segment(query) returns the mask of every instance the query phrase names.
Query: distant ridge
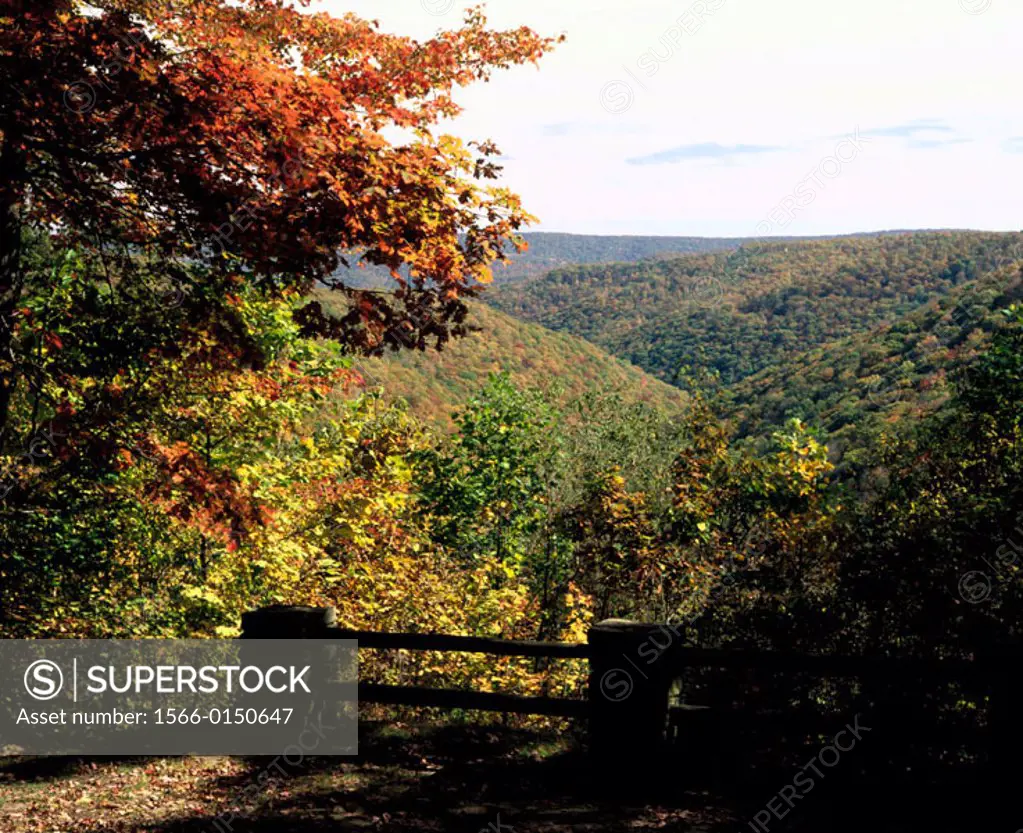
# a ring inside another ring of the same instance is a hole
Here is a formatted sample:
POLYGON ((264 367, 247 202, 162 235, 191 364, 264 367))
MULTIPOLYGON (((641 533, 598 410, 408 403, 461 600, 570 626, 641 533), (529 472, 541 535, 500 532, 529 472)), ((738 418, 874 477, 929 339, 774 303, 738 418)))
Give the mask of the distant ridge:
MULTIPOLYGON (((494 284, 501 285, 536 278, 554 269, 579 264, 608 263, 630 263, 679 255, 732 251, 742 245, 758 242, 814 241, 856 237, 896 236, 917 233, 960 232, 965 230, 888 230, 859 232, 837 235, 760 237, 717 237, 650 235, 605 235, 552 232, 527 232, 520 236, 530 245, 527 251, 518 254, 510 244, 508 250, 510 262, 494 266, 494 284)), ((364 267, 340 268, 333 276, 355 287, 383 288, 395 285, 384 267, 369 266, 364 267)))
MULTIPOLYGON (((567 265, 617 261, 622 262, 634 262, 653 257, 728 250, 737 248, 743 241, 739 238, 719 238, 656 236, 619 236, 585 235, 545 232, 533 232, 520 235, 529 245, 528 250, 518 253, 511 244, 506 248, 511 262, 495 264, 493 271, 495 284, 511 283, 542 275, 552 269, 567 265)), ((395 284, 384 267, 368 266, 339 269, 333 276, 353 286, 368 288, 384 288, 395 284)))

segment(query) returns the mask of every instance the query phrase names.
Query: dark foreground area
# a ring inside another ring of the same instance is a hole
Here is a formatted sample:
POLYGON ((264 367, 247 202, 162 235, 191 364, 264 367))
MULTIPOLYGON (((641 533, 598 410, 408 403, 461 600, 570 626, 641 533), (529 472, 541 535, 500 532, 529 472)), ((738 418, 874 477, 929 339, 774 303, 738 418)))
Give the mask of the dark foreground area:
POLYGON ((368 726, 364 727, 359 758, 308 758, 291 765, 266 759, 190 758, 113 760, 93 758, 11 759, 0 765, 0 829, 5 833, 265 833, 320 833, 324 831, 486 831, 490 833, 677 830, 682 831, 855 831, 1016 831, 1016 825, 992 785, 975 781, 925 786, 864 778, 853 750, 824 772, 807 791, 807 777, 798 778, 799 769, 728 776, 719 783, 698 788, 708 773, 676 756, 653 767, 634 760, 607 767, 594 764, 576 731, 528 731, 499 726, 368 726))

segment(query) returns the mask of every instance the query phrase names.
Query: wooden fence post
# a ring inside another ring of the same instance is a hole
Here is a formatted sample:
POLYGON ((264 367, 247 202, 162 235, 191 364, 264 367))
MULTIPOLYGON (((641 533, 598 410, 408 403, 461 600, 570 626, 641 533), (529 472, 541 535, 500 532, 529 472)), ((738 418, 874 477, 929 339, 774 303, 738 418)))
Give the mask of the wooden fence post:
MULTIPOLYGON (((247 612, 242 615, 242 640, 292 639, 299 640, 313 640, 330 639, 336 622, 336 609, 332 607, 319 608, 315 607, 275 605, 247 612)), ((342 659, 339 645, 311 643, 295 645, 293 657, 297 664, 308 663, 313 667, 309 678, 314 692, 328 692, 332 683, 339 680, 342 659)), ((339 698, 319 693, 309 703, 307 709, 295 715, 305 727, 328 727, 335 730, 345 720, 358 724, 356 716, 347 716, 339 698)), ((243 657, 247 647, 254 653, 253 661, 259 659, 259 648, 254 642, 242 647, 243 657)), ((346 659, 348 667, 356 667, 358 657, 352 656, 346 659)))
POLYGON ((323 638, 328 635, 328 629, 336 625, 336 609, 332 607, 319 608, 314 607, 275 605, 247 612, 242 615, 242 639, 312 639, 323 638))
POLYGON ((588 639, 591 652, 589 686, 590 727, 591 750, 599 764, 616 767, 617 777, 635 775, 637 769, 659 760, 663 750, 668 714, 668 693, 671 675, 668 670, 672 663, 657 661, 665 649, 665 629, 657 625, 641 624, 624 620, 605 620, 590 628, 588 639))

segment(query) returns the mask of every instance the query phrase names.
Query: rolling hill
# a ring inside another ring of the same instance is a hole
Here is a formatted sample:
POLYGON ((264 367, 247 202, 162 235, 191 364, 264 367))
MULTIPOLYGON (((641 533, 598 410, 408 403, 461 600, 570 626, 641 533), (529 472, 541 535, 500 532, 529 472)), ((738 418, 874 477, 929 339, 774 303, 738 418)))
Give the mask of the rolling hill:
POLYGON ((551 332, 539 326, 519 321, 479 303, 473 303, 469 321, 480 331, 448 343, 442 351, 417 352, 409 351, 359 361, 356 366, 370 387, 381 387, 388 399, 404 399, 418 416, 442 429, 449 429, 451 412, 481 388, 491 372, 507 371, 516 383, 527 386, 547 386, 553 382, 562 387, 566 396, 575 396, 591 390, 606 389, 618 392, 628 401, 643 401, 660 408, 673 410, 681 408, 686 398, 683 393, 629 364, 613 357, 594 345, 571 335, 551 332))
MULTIPOLYGON (((677 236, 599 235, 544 232, 528 232, 520 235, 528 244, 528 249, 520 254, 510 244, 507 248, 509 262, 495 264, 493 268, 494 285, 504 285, 537 279, 552 270, 574 265, 605 263, 635 263, 686 254, 733 251, 743 245, 756 245, 762 240, 783 243, 835 239, 834 236, 801 237, 741 238, 720 238, 677 236)), ((339 268, 332 277, 353 287, 364 288, 393 288, 393 283, 386 268, 365 264, 360 266, 356 255, 347 255, 351 266, 339 268)), ((851 238, 915 234, 911 231, 894 230, 881 232, 856 233, 846 236, 851 238)))
MULTIPOLYGON (((390 399, 405 399, 419 416, 442 428, 450 427, 450 414, 484 383, 490 371, 506 370, 522 385, 545 385, 556 379, 570 396, 603 386, 664 408, 680 408, 686 395, 670 386, 682 366, 712 373, 742 436, 761 435, 795 415, 822 429, 838 458, 883 424, 940 406, 948 394, 948 377, 978 351, 997 322, 996 311, 1014 298, 1017 267, 1010 266, 1023 251, 1022 235, 972 232, 892 232, 832 239, 758 241, 735 248, 638 262, 578 265, 552 271, 542 278, 490 288, 472 308, 471 323, 480 331, 437 352, 404 352, 357 364, 370 386, 382 388, 390 399)), ((644 243, 623 250, 638 254, 644 243)), ((588 256, 586 245, 572 256, 588 256)))
POLYGON ((486 302, 514 317, 585 338, 669 383, 684 365, 718 373, 725 384, 733 384, 817 346, 849 337, 894 320, 1015 259, 1023 249, 1023 237, 1017 233, 930 232, 804 241, 766 242, 744 245, 734 251, 692 255, 639 263, 586 265, 560 269, 527 284, 496 287, 485 296, 486 302))

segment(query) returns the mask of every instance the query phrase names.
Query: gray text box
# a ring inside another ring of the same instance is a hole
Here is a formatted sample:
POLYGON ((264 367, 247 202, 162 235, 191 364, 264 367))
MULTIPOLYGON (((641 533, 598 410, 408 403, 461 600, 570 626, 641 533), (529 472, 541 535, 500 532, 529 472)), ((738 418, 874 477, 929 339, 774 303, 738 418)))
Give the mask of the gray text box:
POLYGON ((345 755, 357 753, 357 643, 353 640, 0 640, 0 755, 345 755))

